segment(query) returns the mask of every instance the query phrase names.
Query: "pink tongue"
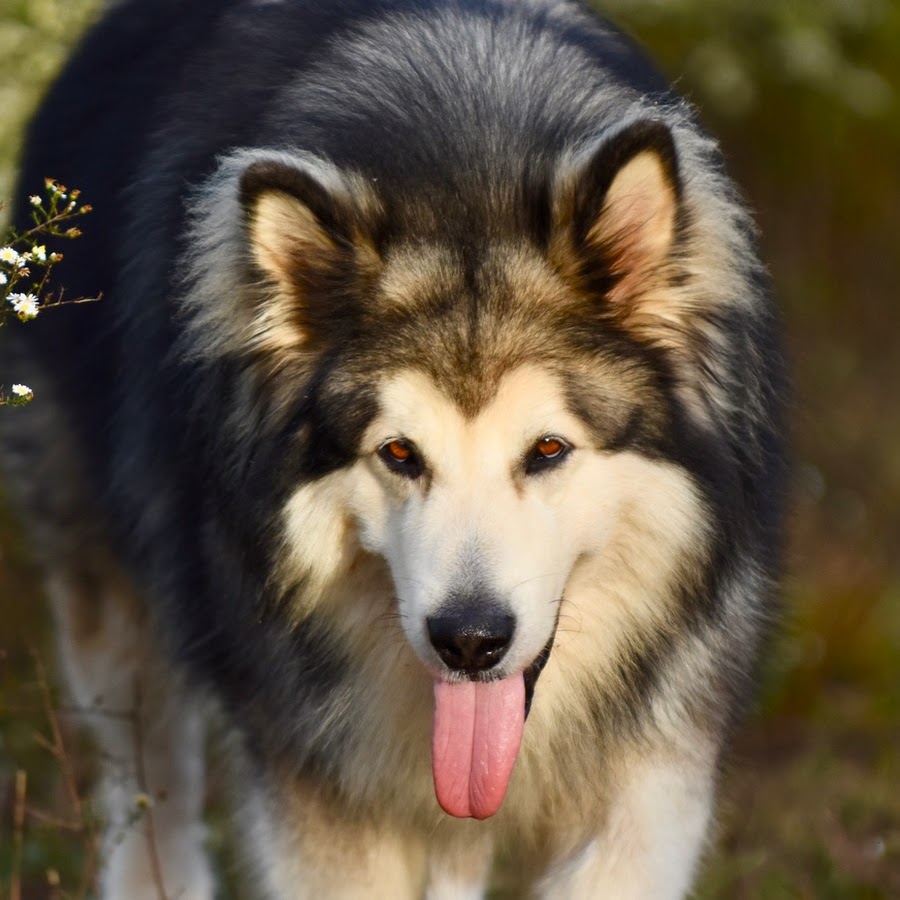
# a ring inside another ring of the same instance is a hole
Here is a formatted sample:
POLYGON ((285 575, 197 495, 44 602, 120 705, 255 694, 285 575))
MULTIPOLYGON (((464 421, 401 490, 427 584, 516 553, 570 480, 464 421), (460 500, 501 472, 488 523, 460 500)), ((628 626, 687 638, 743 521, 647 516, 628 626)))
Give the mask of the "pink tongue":
POLYGON ((502 804, 521 741, 524 723, 525 689, 522 673, 503 680, 484 683, 468 681, 453 684, 437 680, 434 685, 435 704, 432 743, 433 776, 436 796, 442 808, 450 815, 483 819, 495 814, 502 804))

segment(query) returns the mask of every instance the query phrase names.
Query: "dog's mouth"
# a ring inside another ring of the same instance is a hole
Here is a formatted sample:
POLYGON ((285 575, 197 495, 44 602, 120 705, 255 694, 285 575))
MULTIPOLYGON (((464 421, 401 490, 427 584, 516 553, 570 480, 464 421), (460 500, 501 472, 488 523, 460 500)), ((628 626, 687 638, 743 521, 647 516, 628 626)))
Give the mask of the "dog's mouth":
POLYGON ((530 711, 534 696, 535 686, 540 675, 549 659, 555 637, 556 630, 555 627, 553 633, 547 643, 533 663, 524 671, 523 675, 525 690, 525 702, 524 713, 526 720, 530 711))
POLYGON ((435 793, 440 806, 451 816, 484 819, 496 814, 503 802, 521 742, 525 720, 530 712, 536 683, 549 658, 556 630, 533 663, 523 671, 504 679, 486 682, 469 680, 453 683, 436 679, 434 686, 434 719, 432 739, 432 762, 435 793))

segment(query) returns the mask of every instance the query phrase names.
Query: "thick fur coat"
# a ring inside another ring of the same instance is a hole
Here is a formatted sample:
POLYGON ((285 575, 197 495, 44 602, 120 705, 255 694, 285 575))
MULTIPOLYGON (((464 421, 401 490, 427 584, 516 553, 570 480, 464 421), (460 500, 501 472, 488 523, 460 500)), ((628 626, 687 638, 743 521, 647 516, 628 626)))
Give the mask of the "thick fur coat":
MULTIPOLYGON (((22 194, 49 175, 80 188, 96 210, 60 271, 69 295, 104 292, 100 304, 48 311, 3 344, 37 398, 5 433, 6 456, 55 601, 67 685, 78 703, 137 710, 145 721, 147 784, 138 784, 127 725, 114 717, 90 718, 109 760, 104 789, 111 835, 126 821, 137 789, 151 793, 165 887, 172 897, 211 898, 214 884, 202 851, 202 722, 198 709, 213 705, 225 721, 236 769, 237 821, 248 828, 259 889, 268 898, 479 897, 489 888, 549 898, 678 898, 688 892, 708 833, 720 754, 744 705, 775 601, 783 481, 782 371, 776 321, 750 221, 713 142, 631 41, 575 4, 556 0, 202 0, 128 0, 112 8, 88 35, 34 120, 24 158, 22 194)), ((106 897, 157 897, 140 827, 108 845, 106 897)))

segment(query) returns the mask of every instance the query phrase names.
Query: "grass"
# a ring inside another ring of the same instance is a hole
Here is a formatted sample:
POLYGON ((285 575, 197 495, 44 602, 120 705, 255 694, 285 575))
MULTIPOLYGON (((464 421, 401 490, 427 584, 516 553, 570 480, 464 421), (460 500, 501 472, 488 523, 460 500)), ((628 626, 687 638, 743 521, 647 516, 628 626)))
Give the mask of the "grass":
POLYGON ((0 18, 0 110, 3 126, 0 130, 0 198, 9 196, 13 186, 21 133, 42 91, 59 67, 76 39, 100 8, 100 0, 4 0, 0 18))
MULTIPOLYGON (((900 276, 895 248, 898 220, 900 129, 897 118, 864 118, 766 65, 756 88, 757 108, 715 121, 764 226, 766 249, 783 296, 798 393, 795 433, 798 459, 785 624, 765 670, 759 707, 739 735, 723 785, 719 829, 697 895, 701 899, 886 900, 900 896, 900 569, 900 418, 896 414, 896 385, 900 383, 898 356, 885 350, 886 336, 900 324, 894 292, 900 276)), ((0 519, 0 900, 78 897, 89 869, 91 755, 73 726, 57 716, 58 700, 44 692, 53 682, 49 619, 21 536, 8 514, 0 519), (44 679, 32 651, 52 669, 44 679)), ((0 21, 0 198, 11 191, 20 131, 47 81, 98 6, 97 0, 5 0, 0 21)), ((631 22, 676 72, 682 42, 709 45, 702 31, 710 4, 694 3, 698 13, 673 30, 671 17, 693 4, 685 0, 664 5, 635 3, 631 22)), ((846 53, 867 53, 873 66, 895 54, 897 32, 875 19, 876 5, 863 3, 871 22, 846 38, 846 53)), ((227 874, 233 869, 225 814, 216 802, 211 822, 214 850, 227 874)), ((715 7, 734 26, 753 17, 737 2, 715 7)), ((688 77, 681 87, 703 100, 703 84, 688 77)), ((771 45, 754 31, 744 49, 771 45)), ((227 877, 222 896, 240 896, 227 877)), ((211 791, 214 800, 223 794, 214 774, 211 791)), ((818 6, 794 4, 806 16, 818 6)))

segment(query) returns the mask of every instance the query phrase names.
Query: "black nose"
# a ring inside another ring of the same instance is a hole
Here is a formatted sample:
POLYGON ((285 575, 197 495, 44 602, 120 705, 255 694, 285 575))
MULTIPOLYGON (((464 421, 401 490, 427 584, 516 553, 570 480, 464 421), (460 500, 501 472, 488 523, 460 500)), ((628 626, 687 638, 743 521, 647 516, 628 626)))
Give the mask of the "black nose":
POLYGON ((505 654, 511 642, 515 628, 515 617, 509 614, 467 608, 427 618, 428 633, 432 644, 443 662, 451 669, 473 673, 487 670, 498 664, 505 654))

